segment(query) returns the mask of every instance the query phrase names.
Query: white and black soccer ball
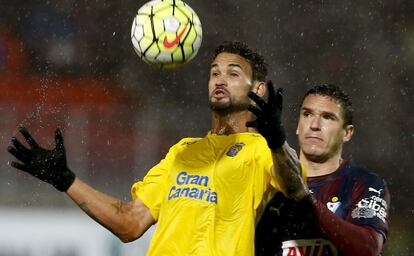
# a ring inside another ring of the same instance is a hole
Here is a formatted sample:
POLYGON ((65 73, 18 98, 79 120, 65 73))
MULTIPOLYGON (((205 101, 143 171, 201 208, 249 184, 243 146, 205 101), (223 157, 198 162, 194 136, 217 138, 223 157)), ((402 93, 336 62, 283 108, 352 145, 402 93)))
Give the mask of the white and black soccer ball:
POLYGON ((201 45, 202 39, 202 30, 201 23, 197 15, 192 8, 180 0, 153 0, 143 5, 138 11, 133 21, 131 32, 131 39, 135 51, 142 60, 151 65, 161 68, 172 68, 177 67, 188 62, 195 57, 201 45))

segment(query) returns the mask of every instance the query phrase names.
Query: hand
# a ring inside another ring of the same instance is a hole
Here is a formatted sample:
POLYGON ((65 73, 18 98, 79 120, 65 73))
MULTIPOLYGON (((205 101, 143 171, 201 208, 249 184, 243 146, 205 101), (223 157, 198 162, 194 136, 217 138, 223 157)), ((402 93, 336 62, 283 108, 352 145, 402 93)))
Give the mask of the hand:
POLYGON ((281 148, 284 143, 286 139, 286 135, 285 130, 281 122, 281 118, 283 101, 283 89, 279 88, 275 93, 272 81, 268 81, 266 84, 269 93, 268 102, 267 102, 252 91, 248 92, 248 97, 252 99, 257 105, 257 106, 250 105, 247 109, 256 115, 257 119, 254 121, 245 122, 247 127, 253 127, 257 128, 258 132, 267 140, 268 145, 270 149, 277 149, 281 148))
POLYGON ((30 146, 30 149, 26 148, 22 143, 17 140, 14 136, 11 141, 13 146, 8 146, 8 151, 22 163, 12 161, 11 166, 26 172, 45 182, 49 183, 59 190, 59 191, 66 192, 75 180, 75 174, 67 167, 65 150, 63 142, 63 138, 60 130, 56 128, 55 137, 56 147, 51 150, 45 149, 39 146, 29 133, 25 127, 19 128, 20 133, 24 136, 27 142, 30 146))

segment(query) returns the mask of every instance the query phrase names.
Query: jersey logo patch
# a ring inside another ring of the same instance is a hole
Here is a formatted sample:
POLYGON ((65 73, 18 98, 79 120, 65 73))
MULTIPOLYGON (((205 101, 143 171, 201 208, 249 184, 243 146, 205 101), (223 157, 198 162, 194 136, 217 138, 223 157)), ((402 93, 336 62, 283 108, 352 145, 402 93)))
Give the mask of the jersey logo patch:
POLYGON ((382 189, 377 190, 371 187, 369 187, 369 192, 374 192, 378 194, 378 197, 382 195, 381 194, 382 189))
POLYGON ((300 240, 295 240, 283 241, 282 246, 283 253, 281 254, 284 256, 305 256, 312 255, 318 256, 322 255, 331 256, 337 256, 338 254, 337 250, 330 241, 322 239, 302 239, 300 240))
POLYGON ((168 196, 168 200, 172 200, 186 198, 199 200, 217 204, 217 194, 209 185, 209 176, 199 175, 190 174, 185 171, 180 171, 182 172, 178 173, 176 178, 175 183, 170 189, 168 196))
POLYGON ((226 154, 227 156, 232 157, 236 156, 241 149, 242 149, 245 144, 243 143, 237 143, 233 146, 232 146, 226 154))
POLYGON ((269 210, 272 212, 274 212, 279 216, 281 215, 280 211, 283 206, 284 206, 284 203, 280 204, 279 207, 276 207, 270 206, 269 210))
MULTIPOLYGON (((375 195, 371 195, 370 197, 363 198, 357 203, 356 208, 353 209, 352 214, 352 218, 372 218, 377 217, 380 219, 385 223, 386 222, 387 214, 387 210, 388 208, 387 203, 384 199, 379 196, 375 195)), ((373 192, 377 194, 380 194, 380 190, 372 191, 375 190, 371 188, 370 192, 373 192)))
POLYGON ((340 202, 338 196, 337 198, 336 196, 331 199, 331 202, 327 202, 327 207, 331 212, 335 213, 342 203, 340 202))

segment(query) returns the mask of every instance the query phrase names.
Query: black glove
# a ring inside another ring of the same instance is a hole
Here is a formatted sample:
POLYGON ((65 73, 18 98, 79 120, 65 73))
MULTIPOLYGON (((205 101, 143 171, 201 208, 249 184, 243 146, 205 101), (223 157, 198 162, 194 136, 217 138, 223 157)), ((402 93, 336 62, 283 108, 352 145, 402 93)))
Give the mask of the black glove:
POLYGON ((285 130, 281 122, 281 118, 283 101, 283 90, 284 89, 280 88, 275 92, 272 81, 269 81, 266 83, 267 87, 269 96, 267 102, 252 91, 248 92, 248 97, 252 99, 257 105, 257 106, 250 105, 247 109, 256 115, 257 119, 254 121, 245 122, 247 127, 253 127, 257 128, 258 132, 267 140, 268 145, 270 149, 277 149, 281 148, 284 143, 286 139, 286 135, 285 130))
POLYGON ((59 190, 65 193, 75 180, 75 174, 67 167, 65 150, 63 142, 63 138, 60 130, 56 128, 55 137, 56 147, 51 150, 45 149, 39 146, 29 133, 26 128, 22 127, 19 130, 30 146, 30 149, 27 148, 13 136, 11 141, 13 146, 8 146, 8 151, 22 163, 11 161, 11 166, 26 172, 45 182, 49 183, 59 190))

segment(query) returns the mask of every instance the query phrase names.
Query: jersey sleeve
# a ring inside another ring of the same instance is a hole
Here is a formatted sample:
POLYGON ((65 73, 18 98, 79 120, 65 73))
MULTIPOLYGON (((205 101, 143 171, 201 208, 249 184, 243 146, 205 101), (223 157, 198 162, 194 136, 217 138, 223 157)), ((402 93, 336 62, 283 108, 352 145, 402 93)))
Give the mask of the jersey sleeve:
POLYGON ((131 195, 133 199, 140 198, 144 204, 148 207, 151 213, 154 220, 158 221, 159 212, 164 198, 166 187, 166 180, 168 176, 170 166, 176 153, 176 148, 178 144, 174 145, 176 146, 171 147, 165 158, 161 160, 158 164, 151 168, 145 176, 142 181, 139 181, 133 184, 131 190, 131 195))
POLYGON ((266 142, 264 140, 257 144, 253 152, 254 156, 252 166, 252 171, 254 170, 255 175, 254 190, 254 207, 256 210, 256 221, 259 220, 267 204, 279 188, 277 181, 272 174, 272 168, 273 164, 270 150, 267 146, 266 142))
POLYGON ((390 199, 389 191, 385 182, 382 178, 374 174, 370 174, 369 176, 358 181, 353 191, 352 190, 353 206, 347 220, 357 225, 364 226, 369 226, 378 232, 382 234, 385 240, 387 236, 388 228, 388 214, 390 199))

